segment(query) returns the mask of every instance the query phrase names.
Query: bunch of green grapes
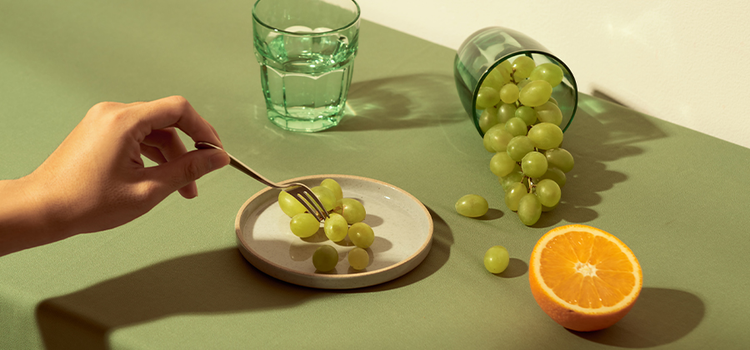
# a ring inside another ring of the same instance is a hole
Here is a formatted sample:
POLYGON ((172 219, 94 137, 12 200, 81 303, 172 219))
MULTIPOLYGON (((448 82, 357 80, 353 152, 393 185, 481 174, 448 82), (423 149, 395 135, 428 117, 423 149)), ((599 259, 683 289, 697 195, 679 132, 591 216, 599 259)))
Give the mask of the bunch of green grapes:
POLYGON ((484 134, 483 143, 486 150, 495 154, 490 161, 490 169, 499 179, 505 192, 505 202, 509 209, 517 212, 520 220, 529 227, 538 221, 542 212, 551 210, 558 205, 566 178, 565 174, 573 168, 574 160, 571 154, 560 146, 563 142, 562 113, 551 94, 553 89, 563 81, 563 70, 552 62, 538 65, 529 56, 519 56, 511 63, 507 60, 498 65, 488 74, 478 92, 476 102, 477 108, 483 110, 478 123, 484 134))
MULTIPOLYGON (((370 257, 366 250, 374 241, 374 230, 367 224, 362 222, 366 216, 366 210, 361 202, 353 198, 345 198, 340 185, 334 179, 324 179, 319 186, 312 187, 311 189, 329 213, 329 217, 323 222, 323 229, 327 238, 333 242, 342 242, 347 236, 356 247, 348 252, 348 261, 354 270, 364 270, 369 263, 370 257)), ((285 191, 280 191, 278 198, 279 205, 282 211, 291 218, 290 225, 291 232, 301 238, 311 237, 319 231, 321 224, 314 215, 306 211, 305 207, 285 191)), ((332 270, 338 262, 338 251, 330 245, 323 245, 317 249, 313 255, 313 263, 317 270, 324 272, 332 270)))

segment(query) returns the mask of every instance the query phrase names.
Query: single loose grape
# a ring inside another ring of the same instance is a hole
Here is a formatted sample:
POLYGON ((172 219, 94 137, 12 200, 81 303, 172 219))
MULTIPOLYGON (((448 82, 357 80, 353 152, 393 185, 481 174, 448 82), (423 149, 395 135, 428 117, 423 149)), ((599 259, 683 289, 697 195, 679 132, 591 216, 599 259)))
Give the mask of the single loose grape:
POLYGON ((532 140, 535 145, 540 149, 547 150, 559 147, 563 140, 563 132, 558 126, 550 123, 537 123, 528 132, 528 138, 532 140))
POLYGON ((525 155, 530 152, 534 151, 535 145, 533 141, 527 136, 515 136, 508 142, 506 150, 511 158, 515 161, 520 162, 525 155))
POLYGON ((528 193, 520 199, 517 212, 520 219, 525 225, 529 226, 534 225, 538 221, 541 216, 542 206, 537 196, 531 193, 528 193))
POLYGON ((522 88, 519 94, 519 99, 522 104, 527 106, 534 107, 541 105, 548 101, 551 96, 552 88, 548 82, 544 80, 535 80, 528 83, 522 88))
POLYGON ((558 184, 554 181, 550 179, 544 179, 536 184, 536 194, 542 206, 550 207, 554 207, 559 203, 561 196, 561 190, 558 184))
POLYGON ((545 155, 549 164, 560 169, 562 171, 566 173, 570 171, 574 166, 574 159, 572 155, 566 150, 561 148, 553 148, 545 151, 545 155))
POLYGON ((356 246, 361 248, 366 249, 371 246, 374 241, 374 232, 372 228, 367 224, 362 222, 358 222, 353 224, 349 227, 348 234, 350 239, 356 246))
POLYGON ((291 218, 298 214, 303 213, 306 211, 305 207, 296 199, 291 195, 285 191, 279 191, 278 199, 278 203, 280 208, 285 214, 291 218))
POLYGON ((359 271, 365 269, 369 264, 370 256, 366 250, 359 247, 354 247, 348 254, 348 259, 350 266, 354 269, 359 271))
POLYGON ((360 221, 364 220, 366 216, 366 212, 364 207, 361 202, 355 199, 351 198, 344 198, 339 201, 333 211, 343 216, 346 220, 348 224, 353 224, 360 221))
POLYGON ((548 165, 546 157, 542 153, 535 151, 533 151, 526 154, 522 159, 521 164, 521 168, 524 174, 529 177, 534 178, 541 177, 547 171, 548 165))
POLYGON ((561 68, 557 65, 552 63, 546 63, 538 65, 534 68, 530 74, 529 78, 532 80, 544 80, 548 82, 553 88, 561 83, 563 76, 563 72, 561 68))
POLYGON ((290 228, 293 234, 304 239, 313 235, 318 231, 320 227, 320 222, 312 214, 308 213, 301 213, 296 215, 291 219, 290 224, 290 228))
POLYGON ((324 232, 327 237, 334 242, 339 242, 343 240, 347 235, 349 226, 346 220, 342 215, 335 213, 330 213, 328 218, 324 222, 324 232))
POLYGON ((508 187, 506 191, 504 200, 505 200, 506 205, 510 210, 514 211, 518 211, 520 201, 524 196, 528 194, 528 189, 524 184, 520 182, 516 182, 508 187))
POLYGON ((484 256, 484 265, 487 270, 493 274, 497 274, 501 273, 506 270, 506 269, 509 264, 509 254, 506 248, 499 245, 497 245, 492 247, 487 250, 484 256))
POLYGON ((456 211, 461 215, 468 217, 478 217, 482 216, 486 214, 488 210, 488 203, 486 199, 481 196, 474 194, 468 194, 463 196, 456 202, 455 207, 456 211))
POLYGON ((500 96, 498 90, 491 87, 484 86, 479 89, 477 94, 476 101, 476 105, 478 109, 485 109, 489 107, 497 104, 500 100, 500 96))
POLYGON ((323 245, 316 249, 314 253, 312 258, 314 267, 321 272, 326 272, 330 271, 334 269, 338 261, 338 253, 335 248, 329 245, 323 245))
POLYGON ((499 92, 501 101, 506 104, 510 104, 514 103, 518 100, 519 90, 516 84, 512 83, 508 83, 501 88, 499 92))
POLYGON ((552 102, 548 101, 543 104, 534 108, 537 117, 540 122, 545 122, 554 124, 560 126, 562 122, 562 113, 558 106, 552 102))
POLYGON ((522 136, 527 134, 527 126, 525 122, 521 119, 516 117, 513 117, 505 123, 505 130, 509 132, 512 136, 522 136))
POLYGON ((511 173, 516 168, 517 164, 514 160, 511 159, 507 152, 497 152, 490 161, 490 169, 492 173, 499 177, 503 177, 511 173))
POLYGON ((333 179, 327 178, 322 181, 320 185, 321 186, 328 188, 333 193, 335 198, 337 201, 343 198, 343 192, 341 187, 339 183, 333 179))

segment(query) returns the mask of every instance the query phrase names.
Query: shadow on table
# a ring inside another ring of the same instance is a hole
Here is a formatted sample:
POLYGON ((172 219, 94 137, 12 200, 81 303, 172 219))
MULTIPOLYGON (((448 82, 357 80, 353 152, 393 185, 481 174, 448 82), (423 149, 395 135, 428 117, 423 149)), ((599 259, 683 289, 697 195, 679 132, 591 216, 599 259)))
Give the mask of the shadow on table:
POLYGON ((468 118, 460 103, 457 94, 453 77, 449 75, 431 74, 415 74, 353 83, 351 86, 347 102, 348 112, 333 132, 364 130, 379 130, 418 128, 430 125, 450 124, 464 122, 468 118))
MULTIPOLYGON (((36 320, 46 349, 107 349, 109 334, 117 329, 177 315, 204 313, 228 313, 293 307, 317 298, 333 295, 341 292, 321 290, 293 285, 270 277, 256 269, 245 260, 237 248, 228 248, 171 259, 116 278, 105 281, 73 293, 45 300, 36 307, 36 320)), ((435 224, 433 245, 430 253, 418 267, 400 278, 382 285, 357 290, 363 292, 372 292, 402 287, 426 278, 439 269, 447 261, 453 240, 449 227, 435 212, 430 211, 435 224)))
POLYGON ((559 205, 553 210, 543 214, 534 227, 552 227, 563 221, 574 223, 590 222, 598 217, 598 213, 591 209, 602 201, 599 193, 613 188, 616 184, 628 180, 626 174, 608 169, 606 163, 628 157, 637 157, 645 151, 636 145, 667 136, 643 114, 617 103, 613 103, 611 98, 603 99, 580 94, 577 112, 571 125, 565 133, 562 147, 569 151, 574 156, 575 166, 567 175, 567 181, 562 190, 562 197, 559 205))
POLYGON ((587 340, 602 344, 630 348, 641 348, 658 346, 671 343, 685 336, 698 326, 704 316, 705 306, 701 299, 690 293, 673 289, 651 288, 643 288, 637 302, 626 316, 612 327, 596 332, 571 332, 587 340))

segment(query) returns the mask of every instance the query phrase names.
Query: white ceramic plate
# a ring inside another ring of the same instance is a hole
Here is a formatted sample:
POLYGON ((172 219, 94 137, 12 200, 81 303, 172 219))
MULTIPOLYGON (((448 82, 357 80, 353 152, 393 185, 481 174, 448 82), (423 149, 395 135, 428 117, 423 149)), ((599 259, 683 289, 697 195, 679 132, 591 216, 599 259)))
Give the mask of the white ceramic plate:
POLYGON ((301 182, 311 187, 319 185, 325 178, 332 178, 341 185, 344 197, 355 198, 363 203, 367 214, 364 222, 370 225, 375 233, 375 239, 368 251, 371 258, 370 264, 365 270, 357 271, 348 266, 347 254, 354 246, 346 239, 344 243, 334 243, 326 238, 322 229, 310 238, 302 239, 292 234, 289 228, 290 218, 282 212, 277 203, 279 189, 265 188, 246 201, 237 214, 235 228, 239 247, 244 257, 254 266, 270 276, 293 284, 322 289, 351 289, 379 284, 399 277, 410 271, 422 262, 431 249, 433 230, 433 222, 429 213, 422 203, 404 190, 380 181, 356 176, 327 174, 290 179, 285 182, 301 182), (332 245, 339 252, 339 261, 334 271, 323 273, 316 270, 312 262, 313 252, 322 244, 332 245))

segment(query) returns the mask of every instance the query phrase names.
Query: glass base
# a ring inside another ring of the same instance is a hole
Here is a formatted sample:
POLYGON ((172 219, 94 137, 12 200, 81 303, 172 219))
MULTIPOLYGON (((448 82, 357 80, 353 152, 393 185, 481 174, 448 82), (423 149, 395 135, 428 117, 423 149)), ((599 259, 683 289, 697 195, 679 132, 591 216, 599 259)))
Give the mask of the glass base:
POLYGON ((302 119, 280 114, 274 111, 270 110, 268 112, 268 119, 275 125, 282 129, 297 132, 316 132, 328 129, 338 125, 343 115, 336 115, 311 119, 302 119))

